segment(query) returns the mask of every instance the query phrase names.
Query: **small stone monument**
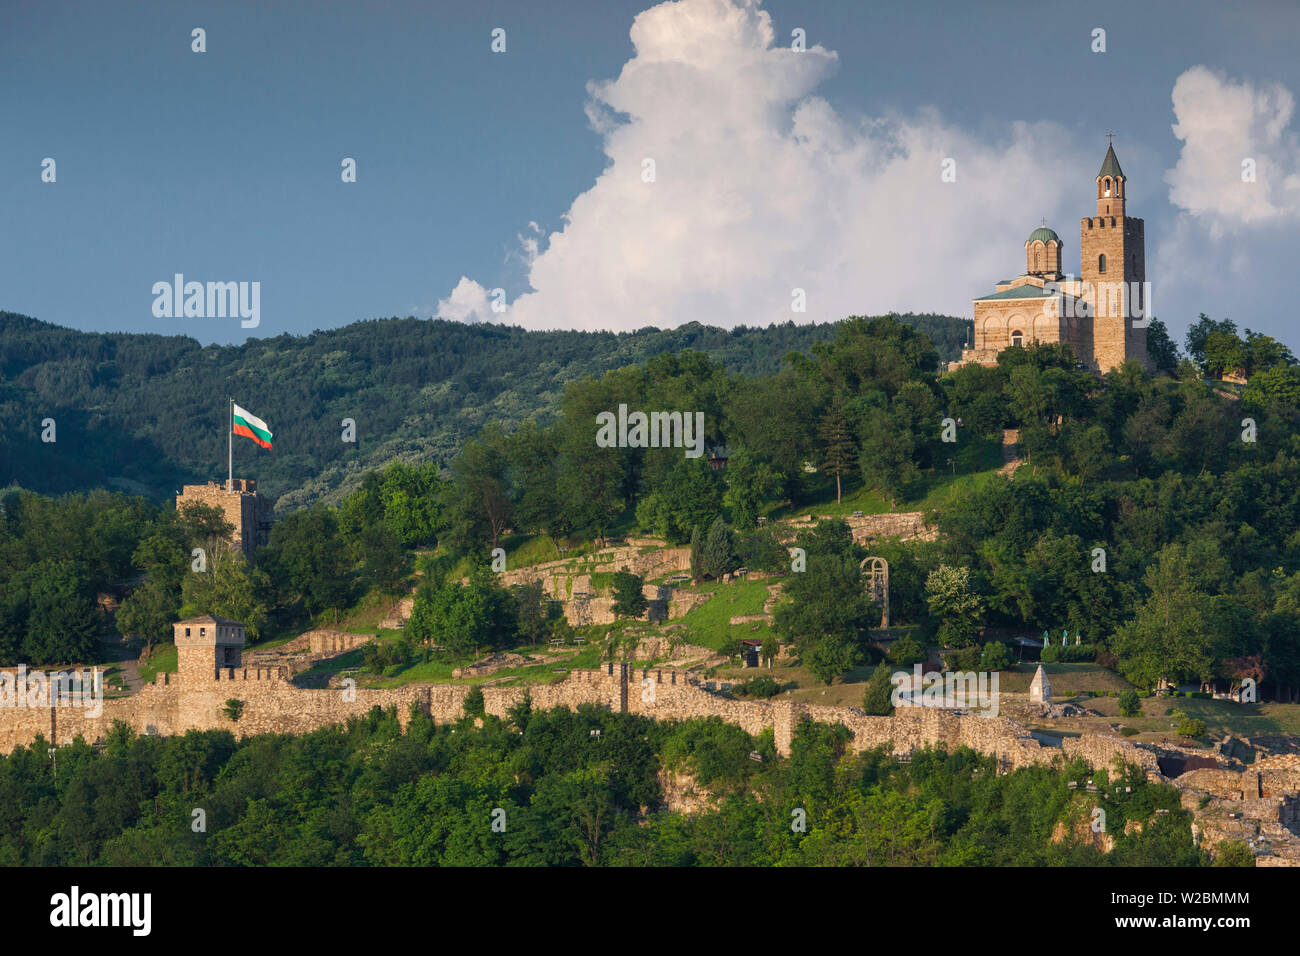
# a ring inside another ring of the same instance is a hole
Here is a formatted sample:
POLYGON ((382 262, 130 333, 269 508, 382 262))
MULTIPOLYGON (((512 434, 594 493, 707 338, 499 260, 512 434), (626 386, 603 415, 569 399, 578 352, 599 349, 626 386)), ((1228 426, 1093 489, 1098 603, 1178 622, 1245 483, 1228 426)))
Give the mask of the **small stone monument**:
POLYGON ((1050 682, 1041 664, 1040 663, 1034 676, 1029 689, 1030 701, 1036 703, 1051 704, 1051 689, 1050 682))

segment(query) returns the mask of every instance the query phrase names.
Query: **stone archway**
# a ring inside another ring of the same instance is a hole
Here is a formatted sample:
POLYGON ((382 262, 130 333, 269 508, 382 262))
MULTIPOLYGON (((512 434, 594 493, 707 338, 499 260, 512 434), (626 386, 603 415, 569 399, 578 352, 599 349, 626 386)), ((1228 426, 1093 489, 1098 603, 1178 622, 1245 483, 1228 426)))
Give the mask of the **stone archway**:
POLYGON ((889 566, 887 560, 880 557, 873 556, 865 558, 860 564, 860 568, 867 574, 868 591, 874 600, 882 609, 881 628, 889 628, 889 566))

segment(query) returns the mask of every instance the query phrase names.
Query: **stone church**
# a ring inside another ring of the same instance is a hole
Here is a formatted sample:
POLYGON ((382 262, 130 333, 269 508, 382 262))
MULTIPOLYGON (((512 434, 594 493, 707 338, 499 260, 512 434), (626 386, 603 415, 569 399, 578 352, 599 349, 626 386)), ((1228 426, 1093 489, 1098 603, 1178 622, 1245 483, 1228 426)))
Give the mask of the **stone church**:
POLYGON ((995 364, 999 352, 1012 345, 1026 346, 1032 343, 1067 343, 1084 367, 1102 374, 1131 359, 1151 367, 1145 350, 1150 293, 1146 284, 1144 220, 1126 215, 1127 182, 1112 145, 1108 149, 1096 181, 1096 215, 1081 219, 1080 276, 1063 274, 1064 246, 1057 233, 1045 225, 1033 231, 1025 243, 1025 271, 1020 277, 997 283, 995 292, 973 300, 974 322, 972 347, 962 351, 961 363, 995 364))

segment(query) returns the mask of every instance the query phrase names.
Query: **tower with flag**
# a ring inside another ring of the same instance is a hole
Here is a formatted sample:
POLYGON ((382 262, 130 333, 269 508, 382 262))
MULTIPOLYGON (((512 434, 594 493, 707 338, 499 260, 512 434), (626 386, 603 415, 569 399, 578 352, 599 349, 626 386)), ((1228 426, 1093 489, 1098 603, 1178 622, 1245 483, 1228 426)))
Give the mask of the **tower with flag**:
POLYGON ((178 511, 190 504, 201 504, 219 510, 233 528, 227 543, 248 557, 268 540, 272 517, 273 503, 258 492, 255 480, 250 478, 235 479, 233 473, 233 440, 235 436, 248 437, 266 450, 273 449, 273 435, 267 423, 229 399, 228 404, 228 478, 224 486, 218 481, 210 481, 205 485, 183 485, 176 499, 178 511))
POLYGON ((229 401, 230 415, 230 427, 228 437, 228 479, 227 492, 233 491, 233 437, 237 435, 249 438, 268 451, 273 448, 271 432, 266 422, 239 406, 231 397, 229 401))

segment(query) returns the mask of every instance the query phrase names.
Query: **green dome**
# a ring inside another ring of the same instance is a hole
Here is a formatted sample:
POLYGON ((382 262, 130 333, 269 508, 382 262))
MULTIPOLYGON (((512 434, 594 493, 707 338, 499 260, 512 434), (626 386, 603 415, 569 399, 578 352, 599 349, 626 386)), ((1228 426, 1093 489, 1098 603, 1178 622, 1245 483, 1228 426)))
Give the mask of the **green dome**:
POLYGON ((1038 240, 1045 242, 1054 241, 1060 242, 1059 236, 1050 228, 1041 227, 1034 230, 1029 237, 1027 242, 1031 243, 1038 240))

